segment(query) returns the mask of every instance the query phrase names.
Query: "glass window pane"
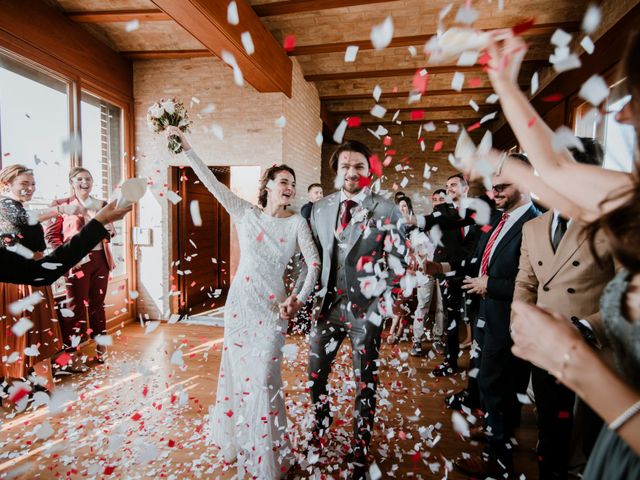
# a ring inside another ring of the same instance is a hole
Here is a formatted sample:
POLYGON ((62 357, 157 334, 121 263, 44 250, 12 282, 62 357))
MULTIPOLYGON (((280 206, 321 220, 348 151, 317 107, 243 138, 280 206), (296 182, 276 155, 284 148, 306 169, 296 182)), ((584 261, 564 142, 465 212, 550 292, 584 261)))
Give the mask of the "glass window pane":
MULTIPOLYGON (((82 91, 81 98, 82 165, 90 171, 94 179, 94 188, 92 194, 96 198, 107 200, 113 197, 113 190, 123 181, 123 129, 122 110, 118 107, 103 100, 89 93, 82 91)), ((111 247, 116 266, 112 276, 118 276, 126 273, 125 251, 124 221, 118 221, 115 226, 117 234, 111 241, 111 247)))
POLYGON ((68 143, 69 135, 69 118, 68 83, 17 61, 0 53, 0 146, 1 154, 0 161, 3 166, 21 163, 34 169, 37 188, 31 206, 38 207, 49 204, 52 199, 69 195, 69 186, 67 176, 71 160, 68 143), (67 143, 66 149, 62 143, 67 143))

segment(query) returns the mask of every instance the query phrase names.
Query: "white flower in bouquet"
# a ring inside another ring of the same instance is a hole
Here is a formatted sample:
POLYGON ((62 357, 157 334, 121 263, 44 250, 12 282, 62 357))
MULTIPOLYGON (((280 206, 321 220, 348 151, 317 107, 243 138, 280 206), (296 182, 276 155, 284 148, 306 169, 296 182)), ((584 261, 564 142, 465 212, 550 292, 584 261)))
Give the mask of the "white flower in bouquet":
MULTIPOLYGON (((173 98, 167 100, 163 99, 155 103, 148 109, 147 120, 149 127, 156 133, 161 133, 169 126, 176 126, 183 132, 188 132, 191 124, 186 110, 183 103, 173 98)), ((171 152, 179 154, 182 150, 180 138, 174 135, 168 138, 169 142, 168 147, 171 152)))

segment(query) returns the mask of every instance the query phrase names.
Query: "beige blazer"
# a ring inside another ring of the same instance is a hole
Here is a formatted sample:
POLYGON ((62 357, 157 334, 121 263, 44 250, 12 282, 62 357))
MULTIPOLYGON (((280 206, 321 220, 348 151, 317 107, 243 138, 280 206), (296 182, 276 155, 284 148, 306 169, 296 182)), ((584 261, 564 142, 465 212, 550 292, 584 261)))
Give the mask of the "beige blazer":
POLYGON ((601 260, 600 266, 590 251, 589 243, 582 231, 583 225, 576 221, 571 222, 555 253, 551 243, 551 228, 554 212, 549 211, 544 214, 526 223, 523 229, 519 270, 515 284, 514 299, 540 305, 562 314, 574 320, 584 319, 588 321, 601 345, 605 345, 605 336, 599 313, 600 308, 599 304, 601 295, 605 286, 615 276, 616 266, 604 236, 597 236, 596 249, 601 260))

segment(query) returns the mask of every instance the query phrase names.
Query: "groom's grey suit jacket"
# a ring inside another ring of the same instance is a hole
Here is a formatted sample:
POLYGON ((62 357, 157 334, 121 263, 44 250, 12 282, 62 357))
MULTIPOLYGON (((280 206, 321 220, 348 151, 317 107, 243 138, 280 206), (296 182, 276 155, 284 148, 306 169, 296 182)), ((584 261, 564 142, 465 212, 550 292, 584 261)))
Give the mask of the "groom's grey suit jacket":
MULTIPOLYGON (((322 260, 321 291, 327 294, 320 296, 320 313, 326 299, 335 297, 330 290, 336 286, 331 284, 337 276, 335 269, 340 268, 347 287, 345 294, 352 307, 352 311, 356 315, 368 312, 379 297, 368 298, 362 294, 359 278, 374 275, 365 271, 357 271, 358 261, 364 256, 370 257, 374 265, 381 260, 385 262, 388 255, 395 255, 404 267, 405 239, 398 229, 398 223, 401 218, 399 210, 392 202, 377 194, 368 191, 360 207, 356 207, 350 224, 340 236, 336 234, 337 219, 340 208, 341 193, 339 191, 314 203, 310 221, 313 234, 322 260), (334 250, 342 247, 340 251, 334 250)), ((396 275, 390 268, 387 281, 390 286, 396 275)))

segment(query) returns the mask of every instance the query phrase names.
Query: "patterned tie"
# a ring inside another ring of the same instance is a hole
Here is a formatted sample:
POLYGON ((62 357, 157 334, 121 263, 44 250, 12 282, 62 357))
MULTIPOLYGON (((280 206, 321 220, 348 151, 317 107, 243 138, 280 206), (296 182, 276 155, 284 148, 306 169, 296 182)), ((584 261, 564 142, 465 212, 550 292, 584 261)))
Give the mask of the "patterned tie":
POLYGON ((351 220, 352 216, 352 208, 356 206, 358 203, 350 199, 349 199, 342 202, 342 212, 340 216, 340 225, 337 230, 337 233, 340 234, 347 227, 351 220))
POLYGON ((567 229, 567 225, 568 221, 564 218, 562 216, 558 216, 557 226, 553 234, 552 241, 552 245, 555 253, 567 229))
POLYGON ((507 220, 509 216, 508 212, 503 213, 500 221, 495 228, 492 233, 490 237, 483 253, 480 272, 481 276, 487 275, 488 265, 492 249, 497 239, 499 234, 507 220))

